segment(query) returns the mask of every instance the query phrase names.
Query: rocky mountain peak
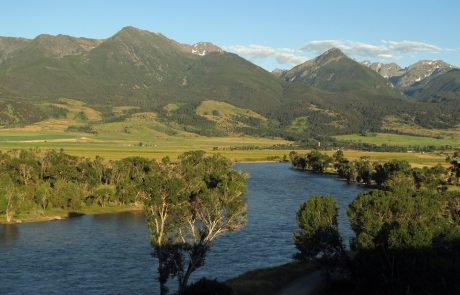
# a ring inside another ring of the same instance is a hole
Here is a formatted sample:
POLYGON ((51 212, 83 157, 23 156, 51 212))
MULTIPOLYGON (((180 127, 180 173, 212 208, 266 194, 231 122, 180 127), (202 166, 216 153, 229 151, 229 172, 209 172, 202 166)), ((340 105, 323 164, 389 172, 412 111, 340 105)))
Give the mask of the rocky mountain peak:
POLYGON ((403 69, 398 65, 394 63, 387 64, 379 62, 380 63, 373 63, 366 61, 360 63, 370 68, 389 80, 395 85, 402 88, 404 90, 417 86, 418 87, 426 84, 433 78, 434 78, 455 68, 451 65, 439 60, 421 60, 403 69))
POLYGON ((281 77, 282 76, 287 72, 289 71, 285 69, 281 69, 277 68, 273 70, 272 71, 271 73, 277 77, 281 77))
POLYGON ((400 75, 403 73, 403 69, 398 65, 395 63, 391 63, 387 64, 380 62, 371 62, 366 60, 366 61, 361 62, 361 64, 367 67, 368 67, 378 73, 382 76, 386 78, 390 78, 391 77, 400 75))
POLYGON ((198 42, 198 43, 191 45, 191 52, 194 54, 202 56, 206 55, 208 53, 212 52, 223 53, 224 51, 219 47, 209 42, 198 42))
POLYGON ((338 48, 331 48, 323 53, 317 57, 315 59, 316 62, 321 64, 322 63, 327 63, 331 61, 335 61, 340 59, 342 58, 346 58, 346 55, 338 48))

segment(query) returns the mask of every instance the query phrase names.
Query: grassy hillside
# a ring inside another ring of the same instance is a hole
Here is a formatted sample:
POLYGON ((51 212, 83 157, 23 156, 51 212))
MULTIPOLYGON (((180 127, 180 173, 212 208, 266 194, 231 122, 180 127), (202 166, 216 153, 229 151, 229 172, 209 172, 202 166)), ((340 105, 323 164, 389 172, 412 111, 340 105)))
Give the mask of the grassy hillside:
POLYGON ((384 117, 383 122, 383 130, 384 130, 390 133, 404 134, 427 137, 438 138, 453 139, 460 138, 460 125, 454 126, 452 128, 438 129, 428 128, 424 128, 420 126, 415 122, 414 117, 404 114, 400 116, 388 116, 384 117))
POLYGON ((251 110, 236 107, 230 104, 213 100, 205 100, 207 101, 202 101, 196 110, 196 114, 216 123, 215 127, 228 133, 236 133, 243 128, 251 128, 263 124, 268 120, 265 117, 251 110))

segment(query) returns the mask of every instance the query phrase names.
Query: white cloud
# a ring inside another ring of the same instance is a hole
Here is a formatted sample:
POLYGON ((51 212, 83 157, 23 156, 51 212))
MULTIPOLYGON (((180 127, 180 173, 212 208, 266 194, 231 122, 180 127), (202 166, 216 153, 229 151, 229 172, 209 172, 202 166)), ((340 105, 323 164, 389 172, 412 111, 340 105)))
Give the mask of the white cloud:
POLYGON ((226 51, 232 52, 237 54, 252 61, 259 61, 269 59, 274 59, 280 64, 289 65, 293 66, 305 62, 308 58, 298 54, 302 52, 298 50, 287 48, 274 48, 261 45, 253 44, 248 46, 242 45, 236 45, 224 47, 226 51))
POLYGON ((385 45, 386 43, 390 49, 404 54, 410 54, 422 52, 431 52, 438 53, 442 51, 444 51, 444 49, 440 47, 435 45, 422 42, 414 41, 410 41, 405 40, 401 41, 384 41, 385 45))
POLYGON ((308 60, 307 56, 311 54, 319 55, 331 48, 338 48, 351 57, 359 59, 367 58, 377 60, 397 60, 402 58, 407 55, 411 55, 425 53, 438 53, 452 51, 457 51, 460 49, 455 49, 443 48, 439 46, 423 42, 403 40, 403 41, 384 40, 374 44, 348 40, 336 40, 331 39, 327 40, 314 40, 309 42, 303 47, 299 49, 285 48, 275 48, 256 44, 248 45, 236 45, 224 47, 224 50, 235 53, 255 63, 262 63, 268 61, 274 61, 282 67, 283 65, 294 66, 302 63, 308 60))
POLYGON ((351 41, 327 40, 315 40, 310 42, 301 49, 303 50, 320 54, 328 49, 333 47, 341 49, 345 53, 349 55, 354 55, 370 57, 387 58, 391 58, 392 54, 390 50, 383 45, 379 45, 379 46, 361 42, 351 41))
POLYGON ((401 41, 384 41, 380 44, 372 44, 355 41, 345 40, 346 41, 336 40, 315 40, 306 44, 302 49, 303 50, 309 52, 313 52, 316 54, 320 54, 330 48, 335 47, 340 49, 345 53, 352 56, 369 57, 373 58, 392 59, 400 57, 400 55, 411 54, 415 54, 425 52, 437 53, 448 50, 432 44, 416 41, 409 41, 405 40, 401 41))

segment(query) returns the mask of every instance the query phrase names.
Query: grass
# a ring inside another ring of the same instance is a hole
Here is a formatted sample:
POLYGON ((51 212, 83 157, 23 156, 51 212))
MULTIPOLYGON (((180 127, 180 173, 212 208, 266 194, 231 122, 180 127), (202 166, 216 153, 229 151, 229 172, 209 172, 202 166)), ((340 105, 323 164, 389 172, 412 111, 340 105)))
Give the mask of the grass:
POLYGON ((456 137, 437 138, 422 136, 407 135, 403 135, 383 133, 378 133, 374 136, 362 136, 358 134, 345 135, 335 136, 335 138, 341 141, 347 141, 367 143, 371 144, 380 145, 387 144, 385 145, 402 146, 407 146, 405 147, 414 146, 444 146, 449 145, 457 148, 460 147, 460 136, 456 137))
POLYGON ((236 295, 269 295, 274 294, 280 290, 292 281, 314 270, 314 265, 305 263, 294 262, 270 268, 259 269, 245 273, 235 278, 226 281, 226 284, 232 288, 236 295))
POLYGON ((68 110, 68 118, 73 119, 75 119, 75 117, 78 113, 82 113, 86 116, 87 120, 93 121, 97 121, 101 120, 101 113, 85 105, 86 104, 81 101, 77 100, 64 98, 60 98, 58 104, 55 104, 55 106, 64 108, 68 110))
MULTIPOLYGON (((20 141, 10 141, 2 140, 3 133, 0 131, 0 151, 16 149, 38 148, 43 149, 64 149, 67 153, 78 156, 94 158, 97 154, 108 160, 115 160, 131 156, 140 156, 149 158, 160 159, 166 156, 173 158, 188 150, 203 150, 209 153, 220 153, 235 162, 250 162, 280 160, 289 154, 290 150, 273 150, 268 147, 278 144, 290 142, 280 140, 245 136, 235 137, 203 137, 199 136, 193 137, 163 137, 143 142, 143 146, 139 146, 139 141, 108 139, 101 140, 96 137, 89 137, 90 141, 63 142, 59 140, 36 141, 39 135, 23 135, 17 134, 9 135, 9 139, 20 139, 20 141), (244 150, 230 150, 230 147, 257 146, 264 149, 244 150), (220 148, 215 151, 215 147, 220 148)), ((434 153, 375 152, 370 152, 351 150, 345 150, 345 156, 351 160, 358 159, 363 156, 368 156, 373 161, 385 162, 393 159, 406 160, 415 167, 428 166, 433 166, 439 163, 444 164, 446 155, 434 153)), ((298 153, 307 153, 307 150, 299 150, 298 153)), ((326 151, 331 156, 335 151, 326 151)))

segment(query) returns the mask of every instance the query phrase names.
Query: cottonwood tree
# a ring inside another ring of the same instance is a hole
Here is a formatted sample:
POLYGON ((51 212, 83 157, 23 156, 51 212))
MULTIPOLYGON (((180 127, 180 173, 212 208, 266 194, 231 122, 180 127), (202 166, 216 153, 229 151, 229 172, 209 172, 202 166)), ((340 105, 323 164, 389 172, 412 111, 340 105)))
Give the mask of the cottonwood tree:
POLYGON ((300 230, 294 234, 295 247, 300 251, 295 255, 296 259, 303 261, 315 261, 319 262, 326 274, 327 278, 335 266, 339 259, 343 256, 344 252, 343 244, 340 236, 338 232, 337 213, 337 206, 333 196, 312 196, 309 200, 301 205, 296 216, 296 220, 300 230))
POLYGON ((151 234, 150 238, 154 251, 153 255, 158 259, 159 263, 158 267, 160 288, 161 295, 167 293, 166 283, 171 275, 176 276, 182 264, 179 249, 184 246, 180 237, 182 232, 186 226, 186 219, 185 215, 190 213, 188 209, 188 196, 186 193, 186 183, 177 172, 174 165, 165 161, 155 170, 146 176, 142 184, 143 192, 144 211, 147 218, 147 223, 151 234))
POLYGON ((21 193, 20 191, 8 175, 0 175, 0 210, 4 212, 6 217, 6 221, 9 223, 13 221, 13 218, 19 204, 21 193))
POLYGON ((159 170, 145 179, 145 193, 144 202, 148 225, 151 233, 151 241, 154 248, 154 255, 159 259, 160 287, 162 294, 166 294, 167 290, 164 285, 170 276, 177 277, 178 281, 178 293, 182 295, 187 286, 189 278, 193 272, 204 264, 206 255, 216 238, 228 232, 235 231, 244 226, 247 220, 246 214, 247 208, 245 199, 243 195, 246 190, 246 176, 232 169, 230 161, 218 155, 207 156, 201 151, 183 153, 175 164, 166 160, 159 164, 159 170))
POLYGON ((331 163, 333 163, 333 158, 327 155, 315 150, 307 154, 307 165, 313 172, 322 173, 328 168, 331 163))
POLYGON ((48 208, 50 201, 52 198, 53 191, 49 183, 45 182, 41 182, 37 185, 34 196, 36 204, 40 204, 41 209, 45 210, 48 208))

